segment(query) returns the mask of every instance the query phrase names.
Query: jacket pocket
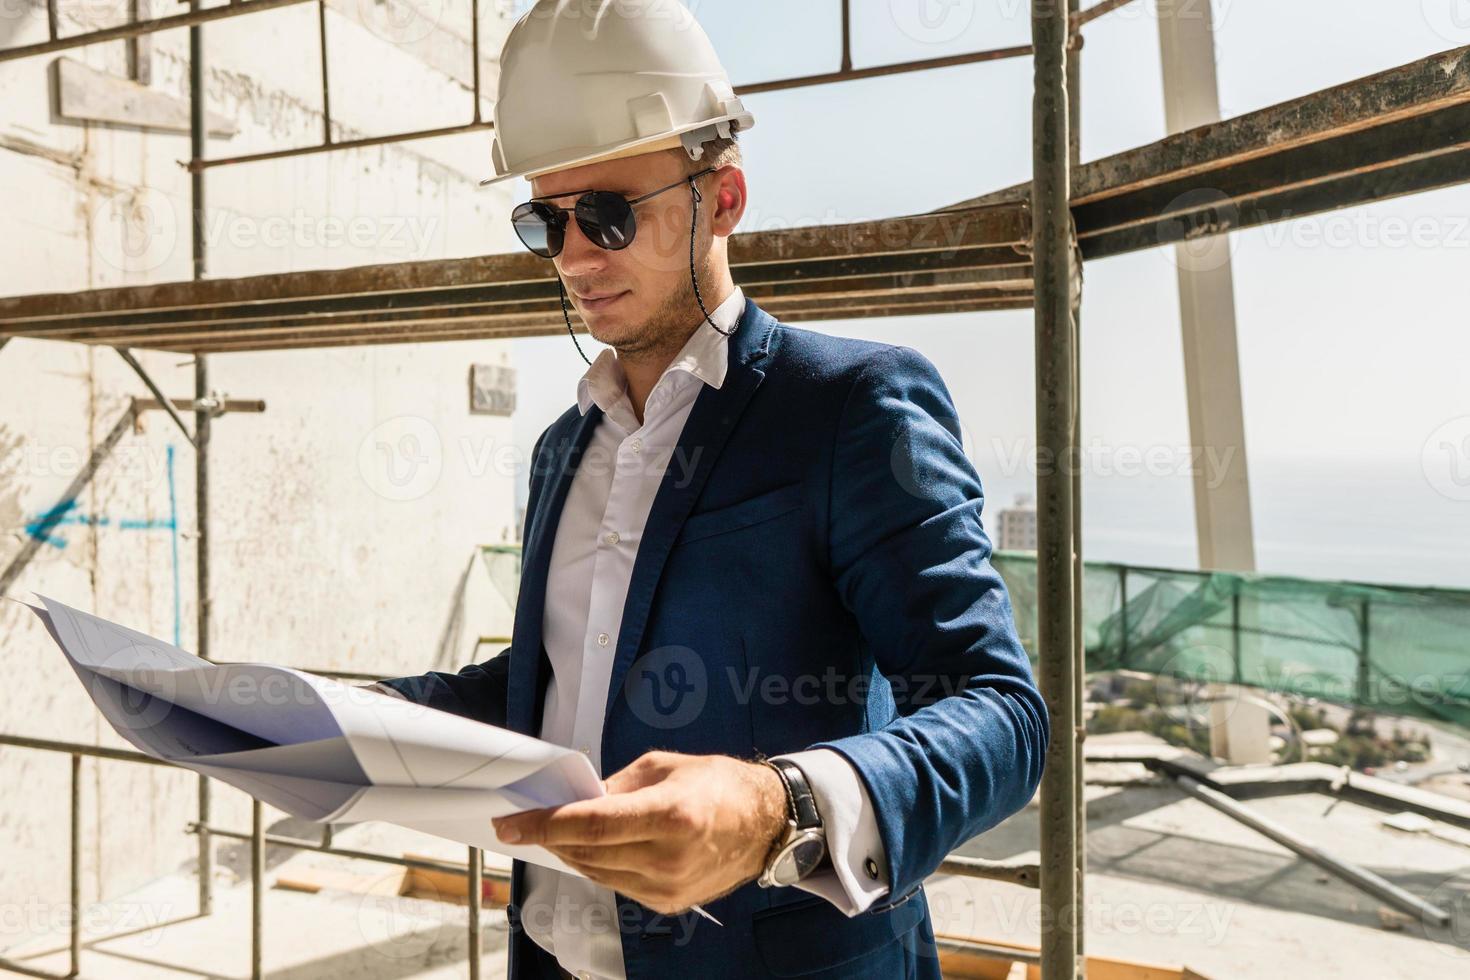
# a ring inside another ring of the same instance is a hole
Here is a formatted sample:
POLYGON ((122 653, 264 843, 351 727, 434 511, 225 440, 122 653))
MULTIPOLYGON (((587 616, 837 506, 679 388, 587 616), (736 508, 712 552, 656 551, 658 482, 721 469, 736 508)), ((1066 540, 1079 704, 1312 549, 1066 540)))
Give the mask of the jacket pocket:
POLYGON ((755 944, 765 967, 772 976, 782 978, 798 977, 846 968, 830 975, 883 975, 874 972, 886 959, 874 959, 870 965, 862 961, 892 945, 891 954, 896 965, 905 954, 897 942, 917 926, 923 911, 922 906, 901 906, 885 912, 868 912, 849 918, 824 898, 814 897, 756 912, 752 922, 755 944))
POLYGON ((675 547, 702 538, 737 530, 773 519, 800 508, 802 501, 802 486, 799 482, 789 484, 723 507, 690 515, 685 521, 680 533, 673 543, 675 547))

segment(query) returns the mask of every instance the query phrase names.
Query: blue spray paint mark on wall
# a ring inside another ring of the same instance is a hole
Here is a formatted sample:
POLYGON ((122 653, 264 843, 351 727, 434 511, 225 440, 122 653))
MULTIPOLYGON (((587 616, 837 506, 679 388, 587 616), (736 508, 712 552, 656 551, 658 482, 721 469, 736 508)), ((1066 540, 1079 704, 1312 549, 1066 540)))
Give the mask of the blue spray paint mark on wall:
POLYGON ((114 519, 108 515, 85 514, 78 510, 78 501, 74 498, 62 501, 42 514, 35 516, 24 525, 27 535, 57 549, 65 549, 69 541, 56 530, 67 526, 116 527, 121 530, 138 531, 167 530, 171 532, 171 553, 174 600, 174 645, 181 645, 181 605, 179 555, 179 534, 174 466, 175 458, 175 446, 171 443, 166 446, 166 473, 169 497, 169 517, 165 519, 114 519))
POLYGON ((179 553, 179 535, 174 470, 175 446, 170 442, 166 448, 166 470, 169 495, 169 527, 171 534, 172 568, 174 595, 174 646, 181 646, 181 615, 179 553))

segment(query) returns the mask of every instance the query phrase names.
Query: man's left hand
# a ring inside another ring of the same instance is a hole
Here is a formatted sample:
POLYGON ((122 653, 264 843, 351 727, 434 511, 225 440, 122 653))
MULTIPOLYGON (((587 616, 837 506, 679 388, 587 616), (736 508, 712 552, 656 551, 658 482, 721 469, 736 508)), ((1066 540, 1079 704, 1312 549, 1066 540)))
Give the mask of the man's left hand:
POLYGON ((651 751, 605 781, 609 796, 493 819, 497 835, 503 843, 542 845, 590 879, 663 914, 673 914, 720 897, 760 875, 772 845, 787 822, 787 801, 782 779, 768 766, 718 755, 696 756, 651 751))

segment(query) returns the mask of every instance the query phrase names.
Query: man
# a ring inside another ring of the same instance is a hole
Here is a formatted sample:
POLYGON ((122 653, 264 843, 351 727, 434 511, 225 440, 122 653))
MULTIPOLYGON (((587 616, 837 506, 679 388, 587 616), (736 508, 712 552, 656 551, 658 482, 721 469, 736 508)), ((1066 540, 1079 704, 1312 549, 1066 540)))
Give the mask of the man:
POLYGON ((581 749, 606 776, 607 797, 495 820, 500 840, 545 845, 585 878, 516 863, 510 911, 512 977, 939 977, 932 927, 921 884, 952 849, 1024 806, 1038 785, 1049 724, 981 525, 982 486, 960 443, 955 407, 934 365, 911 348, 827 336, 778 324, 733 284, 726 247, 749 202, 736 134, 753 124, 698 25, 677 2, 539 2, 512 30, 502 55, 493 180, 529 176, 533 196, 512 215, 523 243, 549 259, 601 352, 577 384, 577 402, 544 431, 534 447, 513 645, 485 663, 382 682, 406 698, 581 749))

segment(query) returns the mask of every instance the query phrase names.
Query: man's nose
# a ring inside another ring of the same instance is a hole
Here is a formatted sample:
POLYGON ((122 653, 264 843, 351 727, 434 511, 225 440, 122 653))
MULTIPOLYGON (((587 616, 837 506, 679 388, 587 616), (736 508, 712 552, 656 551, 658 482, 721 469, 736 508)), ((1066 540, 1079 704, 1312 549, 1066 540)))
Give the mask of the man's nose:
POLYGON ((570 220, 565 230, 563 246, 558 258, 558 270, 569 277, 596 273, 602 271, 607 267, 608 253, 589 239, 575 220, 570 220))

